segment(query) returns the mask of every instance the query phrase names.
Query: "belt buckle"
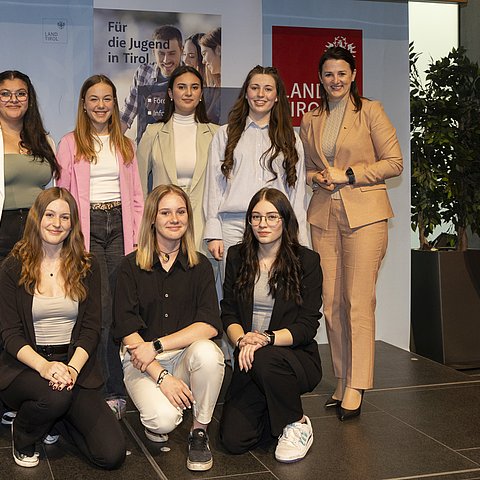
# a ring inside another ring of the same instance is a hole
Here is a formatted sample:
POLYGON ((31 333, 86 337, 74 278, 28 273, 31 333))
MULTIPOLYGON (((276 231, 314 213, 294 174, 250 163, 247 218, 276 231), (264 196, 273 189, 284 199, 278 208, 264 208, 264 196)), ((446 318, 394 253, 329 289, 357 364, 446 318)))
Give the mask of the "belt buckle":
POLYGON ((53 356, 54 350, 53 346, 49 345, 41 346, 41 348, 42 352, 43 350, 44 356, 49 358, 53 356))

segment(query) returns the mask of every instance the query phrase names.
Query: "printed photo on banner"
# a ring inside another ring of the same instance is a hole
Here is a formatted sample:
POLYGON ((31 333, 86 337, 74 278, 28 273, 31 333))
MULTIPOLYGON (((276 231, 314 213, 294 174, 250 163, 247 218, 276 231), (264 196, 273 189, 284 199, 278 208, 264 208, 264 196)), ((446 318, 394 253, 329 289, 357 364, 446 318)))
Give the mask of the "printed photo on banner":
POLYGON ((334 46, 340 46, 349 50, 355 58, 357 67, 356 82, 361 95, 363 83, 362 66, 362 30, 352 29, 339 29, 319 28, 272 26, 272 63, 279 71, 284 81, 291 107, 293 126, 300 126, 301 119, 303 114, 319 106, 318 101, 320 97, 318 74, 318 62, 323 52, 328 48, 334 46))
POLYGON ((135 138, 138 143, 148 124, 158 122, 163 114, 169 79, 175 68, 183 64, 192 66, 200 72, 204 81, 204 98, 210 120, 215 123, 219 123, 221 114, 221 16, 207 14, 105 9, 95 8, 94 13, 94 71, 108 75, 115 84, 117 88, 122 124, 129 137, 135 138))

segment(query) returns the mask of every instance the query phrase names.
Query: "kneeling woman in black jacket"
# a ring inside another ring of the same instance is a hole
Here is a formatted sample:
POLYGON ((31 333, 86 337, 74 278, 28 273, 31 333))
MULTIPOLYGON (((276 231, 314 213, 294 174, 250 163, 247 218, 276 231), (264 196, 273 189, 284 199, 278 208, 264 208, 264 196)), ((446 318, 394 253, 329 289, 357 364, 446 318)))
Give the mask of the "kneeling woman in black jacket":
POLYGON ((321 380, 321 364, 315 337, 320 317, 322 276, 318 254, 298 244, 298 224, 291 206, 284 194, 274 188, 265 188, 254 194, 247 211, 243 242, 228 250, 222 307, 222 319, 229 339, 235 347, 235 363, 233 375, 224 407, 220 435, 225 446, 231 453, 242 453, 254 447, 270 436, 279 437, 274 457, 279 461, 288 463, 303 459, 313 442, 313 431, 308 417, 302 412, 301 395, 312 390, 321 380))
POLYGON ((29 212, 23 236, 0 267, 0 330, 4 348, 0 356, 0 399, 17 414, 12 427, 13 457, 18 466, 35 467, 40 462, 34 444, 45 438, 57 422, 61 422, 68 435, 88 460, 98 467, 108 469, 118 468, 124 461, 126 452, 124 436, 115 416, 104 401, 100 392, 103 380, 96 356, 101 327, 100 286, 100 274, 97 260, 85 250, 76 201, 66 189, 56 187, 41 192, 29 212))

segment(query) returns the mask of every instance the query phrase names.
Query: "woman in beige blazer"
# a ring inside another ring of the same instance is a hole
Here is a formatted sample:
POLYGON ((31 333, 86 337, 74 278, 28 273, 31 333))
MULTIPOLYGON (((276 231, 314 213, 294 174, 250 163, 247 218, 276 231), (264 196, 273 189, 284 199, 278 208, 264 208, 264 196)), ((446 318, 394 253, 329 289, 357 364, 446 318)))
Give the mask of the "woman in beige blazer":
POLYGON ((360 97, 355 82, 355 60, 349 51, 340 47, 330 47, 322 56, 319 63, 319 75, 321 86, 321 106, 303 116, 301 134, 306 156, 307 180, 314 192, 307 213, 307 219, 311 225, 312 245, 320 255, 323 274, 323 302, 327 329, 337 387, 325 406, 336 408, 340 421, 360 415, 364 389, 373 388, 376 295, 375 291, 378 272, 387 247, 388 228, 387 221, 393 214, 386 190, 385 179, 400 175, 403 168, 402 157, 395 130, 379 102, 360 97))
POLYGON ((159 123, 149 125, 144 133, 138 146, 137 155, 144 196, 148 193, 148 176, 152 174, 152 189, 161 184, 172 184, 180 186, 189 196, 193 211, 196 249, 207 255, 207 250, 202 240, 205 220, 202 208, 205 182, 205 175, 209 146, 218 126, 209 122, 203 99, 203 78, 195 68, 185 65, 177 68, 170 77, 165 104, 164 116, 159 123))

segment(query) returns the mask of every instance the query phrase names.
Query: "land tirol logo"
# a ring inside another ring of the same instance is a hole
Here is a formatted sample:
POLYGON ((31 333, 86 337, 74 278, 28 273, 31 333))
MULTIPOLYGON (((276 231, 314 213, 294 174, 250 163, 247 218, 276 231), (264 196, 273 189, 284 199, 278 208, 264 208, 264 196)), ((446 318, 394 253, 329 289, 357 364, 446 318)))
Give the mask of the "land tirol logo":
POLYGON ((291 113, 294 126, 299 126, 303 114, 317 107, 320 96, 320 86, 318 76, 318 60, 327 48, 334 46, 340 46, 350 51, 356 59, 356 83, 361 94, 363 84, 362 65, 362 30, 274 26, 272 26, 272 63, 278 70, 284 82, 291 107, 291 113))

